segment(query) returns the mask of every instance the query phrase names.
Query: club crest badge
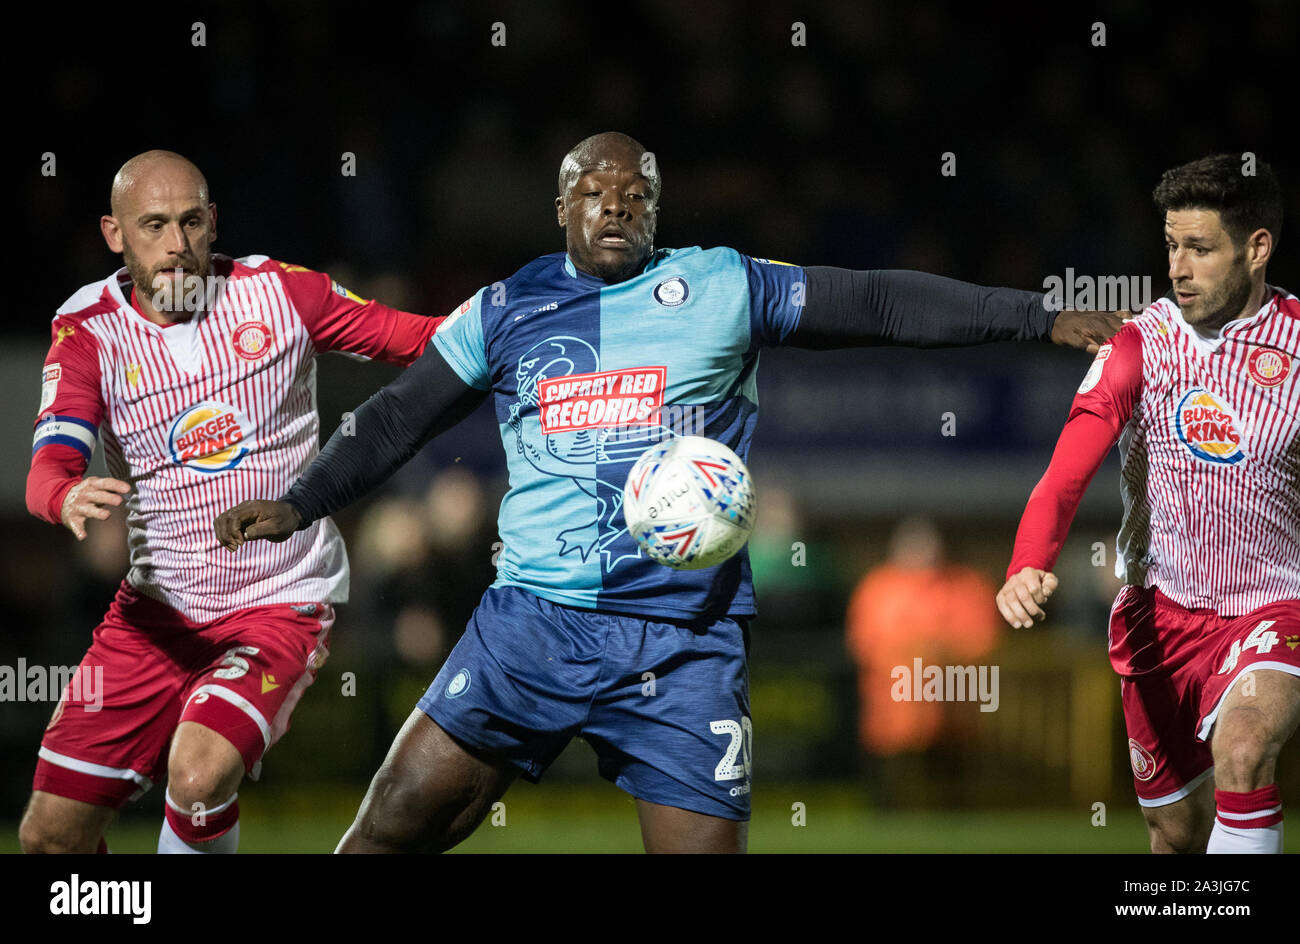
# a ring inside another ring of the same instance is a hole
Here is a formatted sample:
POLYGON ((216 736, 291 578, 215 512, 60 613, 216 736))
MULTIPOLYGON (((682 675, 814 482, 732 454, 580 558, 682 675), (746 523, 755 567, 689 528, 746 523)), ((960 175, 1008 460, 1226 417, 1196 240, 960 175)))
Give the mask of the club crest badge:
POLYGON ((1150 780, 1155 774, 1156 763, 1150 752, 1131 737, 1128 742, 1131 766, 1136 779, 1143 782, 1150 780))
POLYGON ((1247 360, 1247 373, 1252 382, 1261 387, 1268 388, 1276 387, 1286 380, 1291 370, 1291 357, 1283 351, 1265 347, 1254 347, 1247 360))
POLYGON ((461 669, 450 681, 446 687, 445 692, 445 698, 452 699, 458 697, 468 690, 472 681, 468 669, 461 669))
POLYGON ((238 356, 246 360, 258 360, 270 352, 272 344, 272 334, 269 327, 262 321, 246 321, 236 327, 232 335, 232 345, 235 352, 238 356))
POLYGON ((684 303, 689 297, 689 285, 682 277, 672 277, 661 282, 654 288, 653 293, 655 299, 662 307, 677 307, 684 303))

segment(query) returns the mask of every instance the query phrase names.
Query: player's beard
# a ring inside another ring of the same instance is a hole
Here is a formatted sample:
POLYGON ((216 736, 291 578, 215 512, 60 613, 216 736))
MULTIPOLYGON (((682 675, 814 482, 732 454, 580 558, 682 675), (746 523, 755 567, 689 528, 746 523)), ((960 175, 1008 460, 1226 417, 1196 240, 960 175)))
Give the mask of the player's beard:
POLYGON ((645 259, 636 259, 626 262, 620 261, 607 264, 592 263, 593 274, 611 285, 621 283, 638 274, 645 265, 645 259))
POLYGON ((203 308, 207 302, 207 277, 210 265, 210 256, 202 257, 196 255, 151 269, 145 266, 124 241, 123 255, 127 270, 138 296, 148 298, 157 311, 192 311, 196 308, 203 308), (194 304, 196 296, 190 287, 191 279, 199 279, 201 290, 198 294, 198 305, 194 304), (179 266, 185 271, 180 279, 162 274, 173 270, 179 266))
POLYGON ((1221 283, 1211 294, 1198 296, 1194 311, 1189 312, 1186 308, 1182 309, 1184 320, 1190 325, 1205 330, 1215 330, 1243 314, 1242 310, 1250 298, 1252 286, 1248 268, 1245 262, 1245 254, 1241 253, 1234 261, 1221 283))
POLYGON ((654 254, 653 239, 652 234, 644 247, 625 254, 618 254, 607 260, 601 261, 588 257, 588 264, 592 274, 611 284, 616 284, 627 280, 639 274, 654 254))

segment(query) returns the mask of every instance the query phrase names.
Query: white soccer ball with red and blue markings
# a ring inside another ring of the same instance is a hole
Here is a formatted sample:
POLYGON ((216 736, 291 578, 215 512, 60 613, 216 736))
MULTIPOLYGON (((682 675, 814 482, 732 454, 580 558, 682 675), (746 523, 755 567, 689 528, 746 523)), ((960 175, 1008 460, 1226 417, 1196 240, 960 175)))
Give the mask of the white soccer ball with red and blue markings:
POLYGON ((646 450, 632 467, 624 488, 624 515, 629 533, 651 559, 674 569, 691 570, 715 566, 735 555, 750 537, 757 507, 749 469, 731 449, 719 442, 700 436, 674 437, 646 450))

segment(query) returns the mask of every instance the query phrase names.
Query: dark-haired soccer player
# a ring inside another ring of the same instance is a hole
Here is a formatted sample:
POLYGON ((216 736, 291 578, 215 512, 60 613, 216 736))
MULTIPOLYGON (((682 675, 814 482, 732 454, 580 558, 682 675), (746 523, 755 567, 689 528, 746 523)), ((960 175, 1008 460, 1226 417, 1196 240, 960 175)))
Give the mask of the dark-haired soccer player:
POLYGON ((751 258, 728 248, 654 249, 661 180, 652 154, 625 134, 606 133, 583 140, 563 159, 556 218, 567 234, 567 251, 537 258, 503 283, 481 290, 443 324, 425 357, 358 411, 355 438, 336 435, 284 500, 241 503, 217 519, 217 535, 231 551, 256 538, 279 540, 371 490, 432 438, 491 395, 508 457, 511 487, 500 507, 500 571, 460 641, 394 743, 339 851, 447 849, 469 834, 517 775, 536 780, 575 734, 598 752, 600 773, 636 797, 646 849, 653 851, 744 851, 750 806, 751 743, 746 656, 748 622, 755 612, 747 554, 698 571, 672 571, 645 558, 625 529, 620 496, 629 467, 650 443, 675 432, 667 418, 685 406, 704 423, 690 432, 715 438, 746 458, 757 414, 755 374, 760 348, 783 344, 817 348, 894 343, 920 346, 1047 338, 1085 348, 1120 327, 1117 315, 1064 312, 1053 318, 1040 295, 974 286, 918 273, 802 268, 751 258))
POLYGON ((1042 606, 1059 584, 1051 572, 1084 489, 1117 439, 1120 445, 1125 512, 1118 538, 1118 573, 1126 582, 1111 611, 1110 660, 1119 674, 1135 785, 1155 852, 1238 852, 1281 852, 1282 812, 1275 761, 1300 721, 1300 380, 1300 300, 1264 280, 1280 235, 1283 201, 1276 179, 1263 163, 1250 175, 1239 158, 1221 154, 1166 171, 1153 196, 1163 214, 1174 300, 1161 299, 1102 347, 1081 385, 1046 474, 1029 499, 998 605, 1009 624, 1026 627, 1044 616, 1042 606))

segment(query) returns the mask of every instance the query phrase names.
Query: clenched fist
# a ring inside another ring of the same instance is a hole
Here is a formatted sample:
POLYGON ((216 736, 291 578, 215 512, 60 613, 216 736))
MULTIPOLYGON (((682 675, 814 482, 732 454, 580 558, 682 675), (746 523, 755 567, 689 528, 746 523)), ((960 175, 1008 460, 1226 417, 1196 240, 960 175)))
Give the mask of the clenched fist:
POLYGON ((1058 587, 1059 581, 1055 574, 1031 567, 1026 567, 1006 581, 996 597, 997 606, 1005 620, 1014 628, 1030 628, 1035 620, 1041 621, 1047 616, 1042 607, 1058 587))
POLYGON ((222 513, 213 523, 218 540, 227 550, 234 552, 247 541, 262 539, 280 543, 289 538, 298 528, 301 523, 301 518, 293 506, 285 502, 262 500, 254 500, 244 502, 222 513))

